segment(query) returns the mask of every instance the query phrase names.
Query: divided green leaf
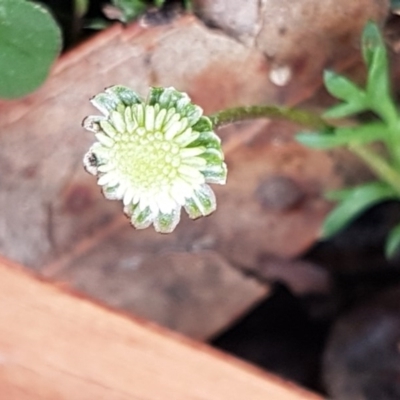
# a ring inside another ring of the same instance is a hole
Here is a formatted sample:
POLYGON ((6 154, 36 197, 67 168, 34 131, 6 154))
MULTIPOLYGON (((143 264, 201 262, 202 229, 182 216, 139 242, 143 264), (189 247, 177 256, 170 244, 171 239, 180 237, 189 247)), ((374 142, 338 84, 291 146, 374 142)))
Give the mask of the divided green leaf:
POLYGON ((342 100, 346 100, 347 102, 358 106, 359 107, 364 107, 365 101, 365 92, 351 81, 345 77, 327 69, 324 73, 324 80, 325 86, 329 92, 331 94, 337 98, 342 100))
POLYGON ((398 198, 397 194, 393 189, 383 182, 373 182, 358 186, 352 189, 346 189, 346 192, 336 193, 336 197, 341 197, 342 199, 341 203, 328 215, 324 222, 322 234, 324 238, 329 238, 338 232, 360 215, 362 213, 372 206, 380 202, 398 198))

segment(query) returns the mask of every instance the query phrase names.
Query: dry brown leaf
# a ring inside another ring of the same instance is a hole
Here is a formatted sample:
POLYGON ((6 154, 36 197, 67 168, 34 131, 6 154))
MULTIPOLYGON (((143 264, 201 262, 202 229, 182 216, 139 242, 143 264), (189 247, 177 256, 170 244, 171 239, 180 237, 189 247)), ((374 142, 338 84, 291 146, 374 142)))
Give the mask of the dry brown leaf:
POLYGON ((314 90, 293 84, 283 89, 271 83, 268 76, 270 66, 262 53, 204 25, 193 17, 183 17, 167 25, 143 28, 136 24, 126 29, 116 25, 62 58, 47 83, 36 93, 23 100, 0 103, 0 186, 0 249, 2 254, 55 279, 62 280, 112 305, 126 309, 198 338, 209 338, 270 292, 268 285, 245 277, 240 268, 255 267, 265 253, 285 258, 297 256, 317 239, 320 224, 330 206, 320 197, 324 189, 339 186, 343 178, 334 171, 334 164, 327 154, 305 149, 293 140, 294 125, 261 121, 240 125, 221 131, 230 172, 228 186, 216 188, 219 210, 208 218, 193 222, 185 218, 173 234, 164 236, 150 230, 134 231, 123 216, 120 203, 103 199, 94 179, 83 171, 81 159, 94 138, 80 127, 81 119, 94 112, 87 99, 112 84, 124 84, 143 94, 149 85, 173 86, 186 92, 209 112, 228 106, 261 102, 294 104, 314 90), (284 201, 276 208, 265 207, 265 196, 271 196, 265 190, 265 182, 274 177, 287 177, 300 193, 299 201, 292 204, 284 201))

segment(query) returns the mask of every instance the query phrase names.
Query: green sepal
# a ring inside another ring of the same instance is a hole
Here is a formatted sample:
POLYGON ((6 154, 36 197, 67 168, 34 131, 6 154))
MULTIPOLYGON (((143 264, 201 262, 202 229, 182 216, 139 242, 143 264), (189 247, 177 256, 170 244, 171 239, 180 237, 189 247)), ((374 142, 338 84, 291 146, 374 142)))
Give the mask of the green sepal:
POLYGON ((195 125, 199 120, 202 115, 203 111, 200 107, 192 103, 188 95, 185 93, 178 91, 172 87, 167 88, 157 87, 151 87, 149 93, 148 104, 151 105, 159 104, 160 108, 170 109, 175 108, 176 112, 182 116, 187 118, 190 126, 195 125))
POLYGON ((400 249, 400 224, 399 224, 393 228, 390 232, 386 240, 385 249, 385 255, 387 259, 393 258, 400 249))
POLYGON ((369 208, 378 203, 384 201, 398 198, 397 194, 393 189, 383 182, 373 182, 371 183, 364 184, 351 189, 346 189, 348 192, 342 192, 342 197, 343 199, 340 204, 329 213, 324 222, 322 230, 322 234, 323 238, 329 238, 338 232, 369 208))
POLYGON ((206 182, 209 183, 220 184, 224 184, 226 183, 227 175, 227 167, 225 163, 222 163, 218 165, 213 165, 207 166, 201 169, 200 170, 204 176, 206 182))
POLYGON ((198 138, 189 144, 188 147, 203 147, 207 149, 216 149, 220 151, 221 151, 221 140, 213 131, 209 131, 201 132, 200 130, 198 138))
POLYGON ((137 104, 142 103, 142 99, 138 96, 139 95, 129 88, 121 85, 117 85, 110 87, 105 90, 106 93, 111 94, 115 96, 126 106, 130 106, 134 104, 137 104))

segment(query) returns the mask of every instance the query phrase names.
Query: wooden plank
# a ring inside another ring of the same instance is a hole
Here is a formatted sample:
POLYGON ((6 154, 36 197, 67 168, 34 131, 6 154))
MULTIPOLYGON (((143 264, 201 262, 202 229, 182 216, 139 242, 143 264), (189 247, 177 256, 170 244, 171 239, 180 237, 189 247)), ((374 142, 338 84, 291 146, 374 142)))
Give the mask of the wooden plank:
POLYGON ((2 258, 0 267, 0 398, 10 400, 69 400, 165 400, 244 400, 319 400, 318 396, 307 392, 207 346, 190 340, 153 325, 103 307, 84 298, 80 298, 27 274, 21 267, 2 258))

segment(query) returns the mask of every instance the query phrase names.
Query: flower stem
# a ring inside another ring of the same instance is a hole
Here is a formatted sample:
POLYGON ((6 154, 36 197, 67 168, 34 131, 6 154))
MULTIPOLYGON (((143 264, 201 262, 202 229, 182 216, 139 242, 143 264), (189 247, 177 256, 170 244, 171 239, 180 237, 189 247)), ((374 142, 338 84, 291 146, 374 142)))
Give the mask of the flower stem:
POLYGON ((323 130, 329 127, 329 125, 322 118, 315 114, 304 110, 294 109, 290 108, 266 105, 256 105, 252 106, 239 107, 223 110, 214 114, 209 117, 212 121, 215 128, 218 128, 224 125, 246 120, 260 118, 278 118, 288 120, 319 131, 323 130))
POLYGON ((400 174, 393 168, 388 164, 386 160, 369 149, 367 147, 353 144, 348 146, 350 150, 354 153, 366 163, 369 167, 380 179, 388 184, 400 195, 400 174))

